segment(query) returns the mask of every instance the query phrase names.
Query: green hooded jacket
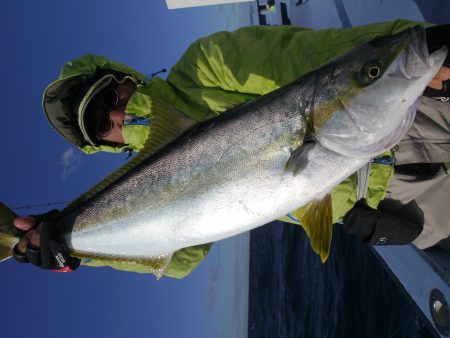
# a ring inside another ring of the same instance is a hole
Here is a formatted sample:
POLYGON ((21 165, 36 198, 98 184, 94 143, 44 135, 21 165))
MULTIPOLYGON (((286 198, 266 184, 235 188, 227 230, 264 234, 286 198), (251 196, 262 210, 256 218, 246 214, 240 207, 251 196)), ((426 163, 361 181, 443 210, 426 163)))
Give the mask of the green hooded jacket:
MULTIPOLYGON (((398 20, 390 22, 369 25, 347 29, 310 30, 306 28, 289 26, 257 26, 241 28, 233 32, 220 32, 194 42, 187 50, 170 72, 166 81, 156 77, 145 83, 143 75, 128 67, 100 56, 88 55, 79 58, 65 65, 58 80, 71 76, 91 72, 100 69, 112 69, 133 75, 137 83, 137 92, 130 99, 126 111, 140 117, 151 118, 152 113, 163 114, 166 109, 172 109, 183 113, 195 121, 201 121, 212 118, 232 107, 265 94, 290 82, 337 56, 376 37, 394 34, 419 23, 403 20, 398 20)), ((210 244, 177 250, 165 272, 166 276, 181 278, 187 275, 204 259, 210 248, 210 244)), ((80 149, 89 154, 100 151, 119 152, 127 149, 140 150, 152 129, 151 126, 124 126, 123 133, 127 144, 122 146, 85 146, 80 149)), ((339 221, 356 201, 356 175, 353 175, 332 190, 333 222, 339 221)), ((376 207, 385 194, 386 188, 393 174, 392 166, 381 164, 373 164, 370 174, 367 199, 370 206, 376 207)), ((115 264, 116 269, 139 272, 147 272, 145 268, 137 265, 115 264)), ((111 265, 100 260, 82 263, 91 266, 111 265)), ((294 223, 299 223, 286 216, 282 220, 294 223)))

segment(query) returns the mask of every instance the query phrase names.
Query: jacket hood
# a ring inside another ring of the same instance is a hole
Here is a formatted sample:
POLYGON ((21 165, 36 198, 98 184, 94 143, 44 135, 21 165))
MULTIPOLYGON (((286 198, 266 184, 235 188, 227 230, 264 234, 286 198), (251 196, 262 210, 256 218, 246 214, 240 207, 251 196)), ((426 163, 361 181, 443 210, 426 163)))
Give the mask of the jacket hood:
POLYGON ((78 108, 81 101, 89 89, 98 79, 107 74, 111 74, 120 79, 126 76, 130 77, 138 84, 144 83, 144 75, 129 67, 120 63, 112 61, 103 56, 91 55, 85 55, 67 63, 62 69, 58 79, 48 85, 44 92, 42 102, 44 112, 51 125, 55 128, 58 133, 71 143, 79 147, 89 146, 89 144, 83 136, 78 123, 78 108))

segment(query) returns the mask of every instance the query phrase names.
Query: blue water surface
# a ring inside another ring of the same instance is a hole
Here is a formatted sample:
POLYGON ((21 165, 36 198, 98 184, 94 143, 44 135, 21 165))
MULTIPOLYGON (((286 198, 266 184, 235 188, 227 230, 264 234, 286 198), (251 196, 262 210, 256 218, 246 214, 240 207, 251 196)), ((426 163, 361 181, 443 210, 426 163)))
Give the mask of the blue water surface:
POLYGON ((413 303, 401 290, 391 277, 384 269, 369 247, 353 236, 344 233, 339 225, 335 226, 330 258, 326 264, 322 264, 319 257, 311 249, 306 234, 301 228, 287 223, 274 222, 269 225, 252 231, 250 245, 249 294, 249 309, 248 338, 274 337, 335 338, 363 337, 368 338, 423 338, 431 336, 419 316, 413 303))

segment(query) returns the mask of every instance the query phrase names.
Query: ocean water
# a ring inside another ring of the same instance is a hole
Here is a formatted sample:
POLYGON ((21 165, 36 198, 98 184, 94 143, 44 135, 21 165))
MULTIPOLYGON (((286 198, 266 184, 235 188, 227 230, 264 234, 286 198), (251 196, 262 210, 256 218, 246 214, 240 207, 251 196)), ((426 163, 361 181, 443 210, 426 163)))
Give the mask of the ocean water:
POLYGON ((344 233, 338 224, 334 230, 331 254, 327 263, 323 265, 318 256, 311 250, 307 236, 302 229, 294 225, 278 222, 274 222, 268 225, 252 231, 250 244, 249 291, 248 338, 276 337, 280 338, 289 337, 320 338, 330 337, 343 338, 359 337, 372 338, 420 338, 432 337, 420 319, 411 301, 400 290, 396 284, 382 267, 370 249, 354 237, 344 233))

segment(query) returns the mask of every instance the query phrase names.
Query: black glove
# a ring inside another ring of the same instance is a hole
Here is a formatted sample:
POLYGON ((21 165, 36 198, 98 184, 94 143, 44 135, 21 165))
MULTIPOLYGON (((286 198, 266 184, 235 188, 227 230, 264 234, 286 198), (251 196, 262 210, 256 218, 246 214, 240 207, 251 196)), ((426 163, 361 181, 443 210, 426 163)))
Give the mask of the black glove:
POLYGON ((424 96, 432 98, 438 101, 446 102, 450 102, 450 80, 446 80, 448 81, 443 81, 443 88, 439 90, 430 87, 426 87, 423 94, 424 96))
POLYGON ((378 210, 368 206, 364 198, 356 203, 352 209, 343 217, 343 230, 348 233, 358 236, 364 243, 372 245, 390 245, 409 244, 423 231, 424 217, 423 213, 414 200, 409 203, 404 205, 397 201, 390 199, 385 199, 379 203, 378 210))
POLYGON ((23 263, 30 263, 45 269, 51 269, 60 272, 69 272, 77 269, 80 264, 80 259, 70 256, 66 247, 58 238, 56 232, 56 226, 49 214, 51 213, 46 213, 46 214, 35 216, 37 220, 42 219, 42 222, 36 222, 36 224, 41 224, 40 241, 40 248, 36 247, 30 243, 28 243, 25 255, 17 251, 17 244, 13 249, 13 256, 16 261, 23 263))
MULTIPOLYGON (((446 58, 443 65, 450 68, 450 24, 446 24, 444 25, 438 25, 426 28, 426 35, 428 50, 431 53, 439 49, 445 45, 449 48, 449 53, 446 58)), ((424 90, 424 96, 430 97, 440 101, 446 102, 450 101, 450 80, 448 80, 443 82, 443 88, 439 90, 428 87, 424 90)))

